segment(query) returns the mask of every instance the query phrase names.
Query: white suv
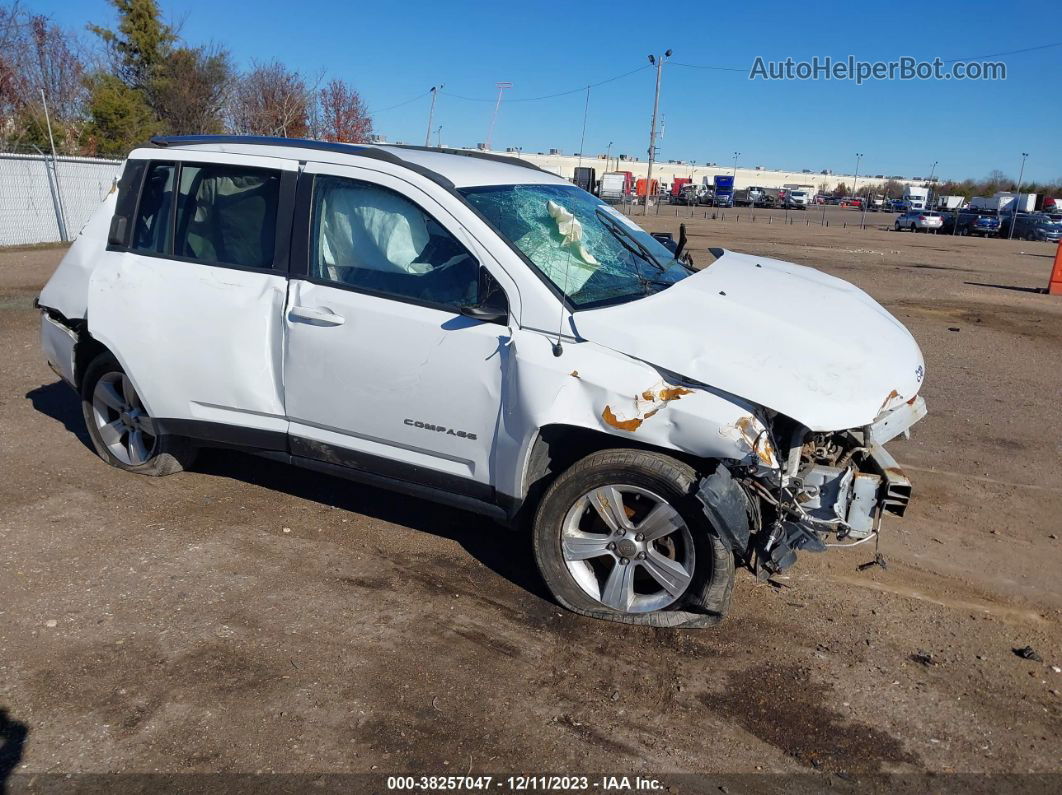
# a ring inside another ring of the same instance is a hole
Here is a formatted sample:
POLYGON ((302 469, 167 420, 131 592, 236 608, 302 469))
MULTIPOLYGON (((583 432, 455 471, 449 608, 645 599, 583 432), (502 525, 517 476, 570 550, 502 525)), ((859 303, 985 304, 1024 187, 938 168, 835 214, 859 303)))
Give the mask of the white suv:
POLYGON ((943 227, 943 216, 937 212, 922 210, 911 210, 896 217, 894 227, 896 232, 905 229, 909 229, 913 232, 923 231, 927 233, 931 232, 935 233, 943 227))
POLYGON ((77 238, 39 298, 44 352, 53 369, 79 391, 91 440, 104 461, 132 472, 159 476, 186 468, 200 446, 239 447, 263 456, 476 510, 532 532, 539 570, 560 604, 588 616, 663 626, 704 626, 721 618, 729 604, 736 563, 768 575, 792 565, 797 550, 821 551, 830 536, 848 545, 878 533, 883 512, 903 514, 911 485, 882 445, 924 416, 922 353, 907 330, 860 289, 806 267, 716 249, 714 264, 696 272, 681 251, 671 252, 625 216, 561 178, 519 160, 479 153, 274 139, 207 136, 159 139, 129 155, 115 190, 77 238))

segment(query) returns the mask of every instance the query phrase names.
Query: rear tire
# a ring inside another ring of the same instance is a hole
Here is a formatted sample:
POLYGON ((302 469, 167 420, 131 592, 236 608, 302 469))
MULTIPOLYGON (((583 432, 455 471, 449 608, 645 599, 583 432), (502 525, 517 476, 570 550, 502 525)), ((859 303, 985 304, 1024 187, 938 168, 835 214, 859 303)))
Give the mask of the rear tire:
POLYGON ((667 627, 701 627, 716 624, 728 612, 734 579, 734 556, 719 539, 695 493, 699 477, 691 467, 666 455, 644 451, 613 449, 590 454, 561 474, 547 490, 537 509, 533 531, 534 555, 546 584, 561 605, 581 615, 625 623, 667 627))
POLYGON ((163 476, 179 472, 192 465, 197 451, 188 439, 170 435, 154 435, 149 416, 129 378, 113 355, 104 352, 89 364, 82 383, 82 410, 87 429, 97 454, 106 462, 119 469, 150 476, 163 476))

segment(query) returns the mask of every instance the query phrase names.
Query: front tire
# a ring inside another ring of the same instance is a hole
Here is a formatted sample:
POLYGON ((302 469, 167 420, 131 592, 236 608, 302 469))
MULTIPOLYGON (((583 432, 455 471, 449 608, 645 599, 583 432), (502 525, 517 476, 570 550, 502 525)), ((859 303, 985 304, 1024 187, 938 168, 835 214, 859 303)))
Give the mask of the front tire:
POLYGON ((151 419, 131 380, 111 354, 105 353, 93 360, 87 368, 82 384, 82 409, 87 429, 97 454, 106 462, 120 469, 150 476, 162 476, 179 472, 192 464, 196 450, 186 438, 156 434, 151 419))
POLYGON ((734 579, 734 556, 718 538, 695 495, 698 474, 689 466, 663 454, 632 450, 607 450, 589 455, 561 474, 546 492, 536 512, 533 535, 535 558, 547 586, 561 605, 582 615, 626 623, 668 627, 702 627, 717 623, 728 612, 734 579))

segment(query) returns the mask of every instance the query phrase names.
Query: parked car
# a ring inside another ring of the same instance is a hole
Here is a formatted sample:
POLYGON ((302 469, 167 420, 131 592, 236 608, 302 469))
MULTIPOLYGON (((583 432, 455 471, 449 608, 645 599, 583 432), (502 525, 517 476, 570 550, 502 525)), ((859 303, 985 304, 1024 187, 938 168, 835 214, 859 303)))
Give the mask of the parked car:
POLYGON ((896 217, 894 228, 897 232, 907 229, 913 232, 923 231, 936 233, 943 227, 943 218, 939 212, 920 210, 910 210, 896 217))
POLYGON ((610 205, 529 162, 486 153, 232 136, 161 137, 129 154, 117 185, 78 236, 39 297, 42 348, 51 367, 77 390, 91 442, 102 460, 129 473, 160 476, 188 468, 200 446, 234 447, 300 467, 462 507, 530 531, 538 569, 558 603, 587 616, 666 627, 712 625, 728 611, 736 563, 766 575, 788 569, 800 551, 822 551, 828 538, 849 543, 874 536, 885 513, 903 514, 912 486, 884 446, 925 415, 923 354, 908 330, 862 290, 811 268, 718 249, 714 263, 697 271, 610 205))
POLYGON ((1025 240, 1039 240, 1058 243, 1062 238, 1062 223, 1055 221, 1048 215, 1040 213, 1018 213, 1015 220, 1014 214, 1004 214, 1000 235, 1025 240), (1012 235, 1010 229, 1012 222, 1014 226, 1014 230, 1012 235))
POLYGON ((946 234, 956 234, 961 236, 972 235, 980 235, 986 237, 993 237, 999 235, 1000 221, 997 216, 988 212, 976 212, 962 211, 958 213, 947 213, 943 214, 941 231, 946 234))
POLYGON ((671 198, 671 203, 681 205, 690 206, 694 206, 698 204, 698 187, 695 185, 688 184, 681 187, 680 192, 671 198))

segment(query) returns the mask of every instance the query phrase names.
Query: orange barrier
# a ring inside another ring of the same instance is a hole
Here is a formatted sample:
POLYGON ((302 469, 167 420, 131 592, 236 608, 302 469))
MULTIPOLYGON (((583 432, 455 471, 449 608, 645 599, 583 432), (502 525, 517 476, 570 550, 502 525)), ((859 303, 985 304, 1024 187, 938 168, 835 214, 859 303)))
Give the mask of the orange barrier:
POLYGON ((1062 241, 1060 241, 1056 254, 1047 292, 1051 295, 1058 295, 1062 296, 1062 241))

